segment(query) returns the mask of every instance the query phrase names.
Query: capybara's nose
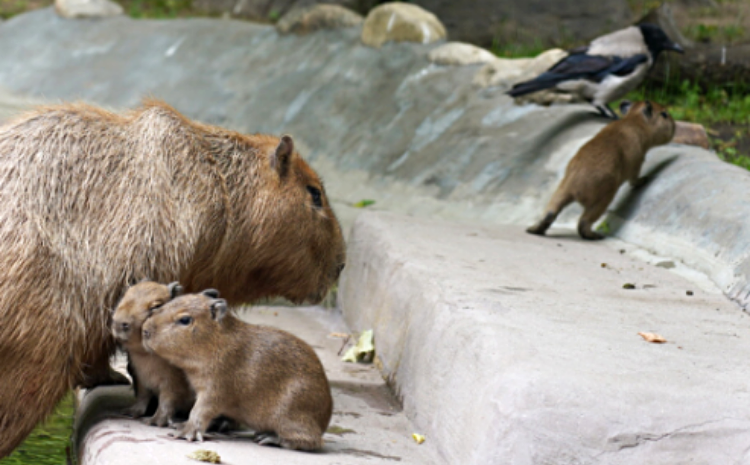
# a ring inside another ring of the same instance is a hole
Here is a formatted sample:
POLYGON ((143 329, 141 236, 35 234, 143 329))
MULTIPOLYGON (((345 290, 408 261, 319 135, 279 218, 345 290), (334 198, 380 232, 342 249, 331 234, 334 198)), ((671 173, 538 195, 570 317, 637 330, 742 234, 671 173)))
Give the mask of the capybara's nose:
POLYGON ((144 329, 143 332, 143 338, 148 339, 150 338, 151 334, 152 333, 148 330, 144 329))

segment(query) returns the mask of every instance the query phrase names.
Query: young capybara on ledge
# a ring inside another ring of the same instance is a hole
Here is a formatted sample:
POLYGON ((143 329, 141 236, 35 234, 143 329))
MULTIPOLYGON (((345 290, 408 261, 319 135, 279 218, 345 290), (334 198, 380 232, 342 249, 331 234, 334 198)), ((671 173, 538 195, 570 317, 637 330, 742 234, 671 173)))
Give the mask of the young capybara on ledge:
POLYGON ((177 412, 187 415, 195 400, 195 395, 184 372, 157 355, 147 352, 142 343, 142 326, 155 310, 177 296, 182 292, 182 287, 176 282, 166 285, 149 281, 143 281, 129 288, 117 306, 112 317, 112 331, 116 339, 127 352, 129 360, 128 367, 133 380, 133 385, 136 396, 136 403, 124 412, 136 418, 144 416, 152 398, 158 395, 158 409, 152 417, 145 419, 145 423, 158 426, 165 426, 174 422, 177 412))
POLYGON ((115 346, 108 326, 110 312, 128 284, 147 278, 160 282, 180 281, 187 291, 216 287, 232 304, 281 295, 295 302, 320 301, 343 267, 345 250, 340 228, 317 176, 294 149, 294 143, 289 136, 247 135, 190 121, 165 104, 148 100, 142 108, 120 115, 82 104, 40 108, 0 128, 0 432, 0 457, 8 455, 53 408, 71 386, 91 387, 109 381, 108 358, 115 346))
POLYGON ((253 429, 260 444, 277 444, 288 449, 315 450, 322 446, 322 437, 330 421, 333 405, 330 389, 322 364, 312 348, 302 340, 284 331, 269 327, 248 324, 227 313, 226 300, 214 298, 214 293, 184 295, 173 300, 156 311, 143 326, 143 343, 146 348, 184 370, 198 397, 188 420, 176 433, 176 437, 202 441, 203 435, 211 421, 219 415, 224 415, 253 429))
POLYGON ((602 235, 592 230, 593 225, 603 214, 615 196, 620 186, 627 181, 634 187, 640 184, 639 173, 647 152, 653 147, 669 143, 672 139, 675 131, 675 122, 663 106, 645 101, 636 103, 622 102, 621 107, 624 118, 610 123, 580 149, 568 164, 564 177, 546 208, 544 217, 536 224, 525 230, 531 234, 544 235, 557 217, 561 210, 574 201, 579 202, 585 209, 579 220, 578 231, 582 238, 591 240, 602 239, 602 235))

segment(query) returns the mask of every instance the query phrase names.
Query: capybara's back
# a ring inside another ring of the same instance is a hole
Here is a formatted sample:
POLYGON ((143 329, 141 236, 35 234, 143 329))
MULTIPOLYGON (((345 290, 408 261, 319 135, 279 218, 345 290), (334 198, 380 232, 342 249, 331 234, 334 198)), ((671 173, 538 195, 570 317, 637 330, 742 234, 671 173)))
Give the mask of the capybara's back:
POLYGON ((144 107, 121 116, 82 104, 40 108, 0 128, 0 432, 0 457, 8 455, 49 412, 69 388, 78 385, 90 387, 109 381, 108 358, 114 346, 108 330, 108 315, 128 284, 144 278, 165 282, 180 280, 188 291, 210 287, 219 289, 231 303, 281 295, 293 301, 318 301, 337 278, 344 261, 344 246, 340 228, 318 177, 298 155, 291 137, 249 136, 190 121, 162 102, 146 102, 144 107))

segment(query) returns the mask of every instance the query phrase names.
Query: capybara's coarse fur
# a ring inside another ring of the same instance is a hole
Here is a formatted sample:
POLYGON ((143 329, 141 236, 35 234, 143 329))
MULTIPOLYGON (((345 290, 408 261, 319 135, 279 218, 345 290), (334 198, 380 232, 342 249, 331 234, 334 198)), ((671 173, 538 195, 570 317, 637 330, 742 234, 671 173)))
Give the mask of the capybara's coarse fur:
POLYGON ((322 436, 330 421, 333 403, 328 382, 322 364, 311 347, 300 339, 282 330, 245 323, 227 312, 226 301, 204 294, 189 294, 174 299, 159 309, 145 323, 143 333, 144 346, 184 370, 198 395, 188 421, 176 432, 176 437, 201 440, 210 421, 221 414, 249 427, 259 434, 257 438, 261 444, 277 444, 290 449, 313 450, 322 447, 322 436))
POLYGON ((319 301, 338 276, 344 262, 344 246, 340 228, 327 200, 319 178, 294 149, 294 143, 289 136, 246 135, 190 121, 165 104, 148 101, 142 108, 120 115, 82 104, 41 108, 0 127, 0 432, 0 457, 8 455, 49 412, 73 385, 94 386, 105 380, 109 371, 108 358, 115 346, 109 327, 110 313, 128 285, 146 278, 165 283, 179 280, 187 291, 216 287, 233 304, 279 295, 294 301, 319 301))
POLYGON ((647 152, 653 147, 670 142, 674 134, 676 124, 665 108, 658 104, 646 101, 634 103, 624 102, 620 109, 625 117, 609 124, 581 148, 568 164, 564 177, 546 208, 544 218, 537 224, 527 229, 528 233, 544 235, 562 209, 574 201, 578 202, 585 208, 578 224, 578 232, 583 239, 600 239, 604 236, 592 230, 592 226, 604 213, 622 184, 628 180, 634 187, 640 184, 639 173, 647 152))
POLYGON ((177 412, 187 415, 195 400, 195 395, 183 371, 155 354, 146 351, 142 343, 142 327, 147 318, 157 309, 178 295, 182 289, 177 282, 166 285, 145 280, 129 288, 118 304, 112 317, 112 331, 118 343, 127 351, 136 399, 136 403, 125 412, 135 418, 143 417, 153 396, 158 396, 158 409, 152 417, 145 419, 146 424, 165 426, 174 422, 177 412))

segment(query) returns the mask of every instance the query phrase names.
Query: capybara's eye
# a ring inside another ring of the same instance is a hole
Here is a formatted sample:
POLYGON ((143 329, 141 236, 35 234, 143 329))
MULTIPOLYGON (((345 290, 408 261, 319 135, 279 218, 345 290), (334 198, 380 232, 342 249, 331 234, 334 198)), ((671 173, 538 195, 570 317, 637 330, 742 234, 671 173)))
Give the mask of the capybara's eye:
POLYGON ((150 304, 148 312, 151 313, 152 313, 157 309, 163 305, 163 302, 159 301, 156 301, 150 304))
POLYGON ((314 205, 319 208, 322 208, 322 196, 321 191, 317 188, 313 186, 307 186, 307 191, 311 194, 313 202, 314 205))
POLYGON ((661 114, 662 117, 664 118, 668 118, 668 115, 666 111, 662 111, 661 114))
POLYGON ((184 325, 186 326, 191 324, 193 320, 193 318, 189 316, 182 316, 178 321, 178 322, 180 325, 184 325))

